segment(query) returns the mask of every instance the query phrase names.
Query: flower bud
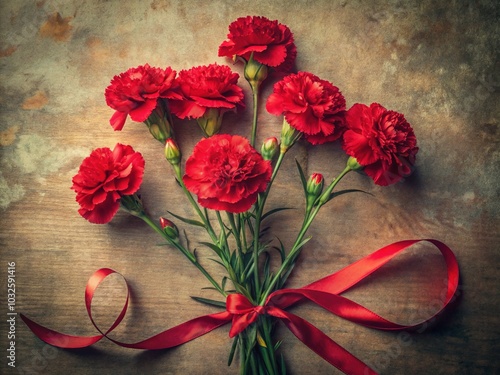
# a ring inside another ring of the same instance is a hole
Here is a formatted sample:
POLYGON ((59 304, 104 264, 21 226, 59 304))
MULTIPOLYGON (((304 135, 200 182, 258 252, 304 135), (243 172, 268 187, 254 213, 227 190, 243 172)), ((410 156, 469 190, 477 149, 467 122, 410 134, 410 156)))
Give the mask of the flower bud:
POLYGON ((317 199, 322 193, 324 185, 324 179, 322 174, 318 173, 313 173, 310 177, 307 182, 306 189, 306 209, 310 209, 313 206, 317 199))
POLYGON ((358 163, 357 159, 351 156, 350 156, 347 162, 347 166, 353 171, 355 171, 362 170, 364 167, 358 163))
POLYGON ((162 217, 160 217, 159 221, 162 229, 167 236, 173 240, 174 240, 178 239, 179 235, 179 233, 178 229, 174 223, 169 220, 162 217))
POLYGON ((323 189, 324 183, 324 179, 322 174, 318 173, 313 173, 307 182, 307 194, 316 198, 320 195, 321 195, 323 189))
POLYGON ((170 138, 166 140, 165 145, 165 157, 167 160, 171 165, 175 166, 180 164, 181 157, 181 153, 176 143, 173 138, 170 138))
POLYGON ((284 117, 281 133, 280 152, 283 153, 287 152, 297 141, 302 135, 302 133, 298 131, 294 128, 287 122, 284 117))
POLYGON ((247 63, 246 63, 244 69, 244 75, 246 79, 254 90, 258 88, 261 82, 262 82, 267 78, 268 74, 268 67, 265 65, 254 60, 252 55, 247 63))
POLYGON ((168 110, 163 102, 160 99, 156 107, 149 116, 144 122, 147 125, 150 132, 154 138, 163 143, 169 138, 173 137, 173 130, 170 121, 170 116, 168 110))
POLYGON ((275 156, 277 154, 279 147, 279 145, 278 141, 276 137, 270 137, 265 140, 262 145, 261 150, 261 154, 264 160, 272 160, 275 156))
POLYGON ((223 114, 222 111, 217 108, 208 108, 205 113, 202 117, 197 118, 197 121, 205 136, 209 137, 219 132, 221 126, 223 114))

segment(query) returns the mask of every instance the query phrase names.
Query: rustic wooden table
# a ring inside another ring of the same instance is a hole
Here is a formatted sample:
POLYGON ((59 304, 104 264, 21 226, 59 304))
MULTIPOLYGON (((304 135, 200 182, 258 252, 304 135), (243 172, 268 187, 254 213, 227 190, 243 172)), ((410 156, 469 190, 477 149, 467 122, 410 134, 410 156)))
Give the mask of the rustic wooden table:
MULTIPOLYGON (((186 216, 194 215, 176 185, 160 144, 150 137, 145 126, 128 121, 122 133, 114 132, 107 122, 113 111, 104 102, 104 89, 115 74, 144 63, 179 70, 202 64, 230 62, 216 56, 218 45, 226 38, 228 24, 241 15, 262 15, 290 26, 298 48, 297 69, 311 72, 338 85, 350 104, 378 102, 404 114, 415 130, 420 146, 415 174, 402 183, 382 189, 360 174, 349 174, 340 187, 362 189, 374 195, 345 195, 333 201, 321 212, 310 233, 314 237, 305 250, 288 285, 296 288, 333 272, 393 241, 415 238, 436 238, 448 244, 456 253, 461 269, 460 302, 432 328, 410 334, 408 341, 396 333, 376 331, 346 322, 309 303, 291 309, 383 374, 493 374, 499 372, 499 294, 497 270, 499 265, 499 168, 498 87, 498 2, 400 2, 319 1, 161 1, 23 1, 0 2, 0 208, 1 286, 0 374, 231 374, 238 368, 225 366, 230 345, 228 325, 175 349, 150 352, 120 348, 105 339, 87 350, 56 350, 36 338, 17 315, 14 340, 9 338, 7 282, 8 262, 15 262, 15 309, 54 329, 83 336, 96 334, 85 312, 84 289, 88 277, 100 267, 110 267, 125 275, 132 288, 131 311, 112 336, 127 342, 138 341, 190 318, 215 311, 192 300, 190 296, 212 296, 203 277, 178 253, 166 246, 139 220, 120 212, 108 225, 92 225, 79 216, 70 182, 82 159, 96 147, 113 147, 117 142, 130 144, 146 158, 146 173, 141 193, 152 217, 167 215, 167 209, 186 216), (15 369, 7 366, 10 341, 15 341, 15 369)), ((395 321, 411 323, 434 312, 445 285, 445 269, 439 253, 430 246, 417 246, 348 293, 350 298, 395 321)), ((343 167, 346 158, 338 144, 313 147, 300 143, 288 155, 269 202, 270 207, 294 206, 298 209, 277 214, 271 223, 273 233, 289 245, 296 233, 303 204, 294 158, 300 161, 308 173, 319 172, 332 179, 343 167)), ((282 327, 278 330, 291 374, 332 374, 337 372, 282 327)), ((94 300, 94 315, 102 328, 111 322, 123 302, 123 284, 118 277, 105 281, 94 300)), ((243 79, 248 111, 226 115, 222 130, 247 135, 252 99, 243 79)), ((185 156, 201 136, 194 121, 178 121, 175 128, 185 156)), ((279 134, 280 120, 261 109, 259 140, 279 134)), ((199 245, 201 261, 218 276, 221 271, 208 260, 210 252, 199 245)), ((194 244, 206 239, 190 228, 188 234, 194 244)), ((271 77, 262 94, 269 95, 275 78, 271 77)), ((242 75, 241 64, 231 67, 242 75)))

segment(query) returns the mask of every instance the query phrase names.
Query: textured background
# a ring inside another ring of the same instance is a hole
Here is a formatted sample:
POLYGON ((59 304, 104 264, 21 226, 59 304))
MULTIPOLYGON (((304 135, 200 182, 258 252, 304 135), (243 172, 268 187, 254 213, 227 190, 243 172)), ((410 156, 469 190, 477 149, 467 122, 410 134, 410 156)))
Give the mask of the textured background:
MULTIPOLYGON (((131 312, 113 336, 130 343, 214 309, 192 302, 190 295, 210 296, 203 277, 171 248, 157 246, 160 240, 139 221, 120 212, 109 225, 91 225, 79 216, 70 186, 81 160, 95 147, 112 147, 118 142, 130 144, 144 155, 147 164, 142 193, 153 217, 164 215, 168 209, 185 216, 193 215, 177 190, 160 145, 149 136, 144 125, 128 122, 121 134, 113 131, 108 122, 113 111, 105 105, 103 92, 113 75, 143 63, 180 70, 196 65, 229 62, 216 56, 218 45, 226 38, 228 24, 242 15, 262 15, 288 25, 295 36, 298 53, 296 69, 309 71, 339 86, 349 104, 376 102, 403 113, 413 126, 420 145, 416 172, 403 183, 381 189, 359 174, 348 174, 341 188, 361 188, 375 195, 345 195, 327 205, 309 233, 313 234, 289 284, 298 287, 330 273, 391 242, 409 238, 435 238, 447 243, 456 253, 462 269, 461 303, 435 326, 404 341, 395 333, 374 331, 345 322, 309 304, 292 309, 384 374, 492 374, 499 371, 499 294, 497 269, 499 264, 499 139, 499 8, 496 1, 272 1, 68 1, 0 1, 0 213, 1 279, 6 284, 7 261, 16 261, 17 310, 53 328, 76 334, 94 334, 85 312, 83 293, 87 277, 99 267, 112 267, 126 276, 133 289, 131 312)), ((236 367, 225 368, 230 345, 227 326, 171 351, 145 352, 122 349, 106 341, 85 350, 71 351, 55 350, 37 339, 18 319, 16 330, 16 370, 7 368, 5 354, 8 344, 5 319, 0 320, 1 373, 43 374, 185 374, 236 373, 236 367)), ((436 311, 436 302, 444 287, 444 268, 438 254, 429 247, 420 247, 384 268, 347 295, 386 317, 410 324, 436 311)), ((346 158, 336 144, 313 148, 301 143, 291 151, 269 201, 271 208, 282 205, 304 207, 293 159, 297 158, 309 173, 320 172, 332 179, 343 167, 346 158)), ((339 373, 283 329, 279 330, 291 374, 339 373)), ((95 299, 95 318, 104 328, 122 302, 122 284, 110 279, 95 299)), ((272 232, 289 245, 300 222, 300 212, 289 211, 275 216, 272 232)), ((186 155, 200 136, 194 121, 176 122, 179 141, 186 155)), ((248 134, 250 112, 226 115, 222 131, 248 134)), ((262 111, 259 139, 278 134, 281 120, 262 111)), ((0 311, 7 311, 6 287, 1 287, 0 311)), ((205 264, 217 274, 218 268, 206 261, 209 252, 199 249, 205 264)), ((206 239, 189 230, 192 243, 206 239)), ((262 93, 268 94, 276 77, 270 78, 262 93)), ((242 65, 232 66, 241 75, 242 65)))

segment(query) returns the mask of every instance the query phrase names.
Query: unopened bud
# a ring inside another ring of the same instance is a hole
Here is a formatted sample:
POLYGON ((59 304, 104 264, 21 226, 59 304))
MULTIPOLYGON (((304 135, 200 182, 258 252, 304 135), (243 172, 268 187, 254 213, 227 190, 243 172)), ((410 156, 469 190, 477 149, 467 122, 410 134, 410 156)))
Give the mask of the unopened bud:
POLYGON ((267 65, 258 62, 253 59, 253 56, 251 56, 248 62, 246 62, 244 69, 244 75, 246 79, 250 84, 254 90, 258 88, 261 82, 262 82, 267 78, 268 74, 268 69, 267 65))
POLYGON ((312 208, 318 198, 322 193, 324 185, 324 179, 322 174, 318 173, 313 173, 310 177, 307 182, 306 189, 306 210, 312 208))
POLYGON ((173 130, 170 121, 170 115, 168 109, 163 101, 159 100, 156 107, 149 116, 144 122, 147 125, 150 132, 154 138, 163 143, 169 138, 173 137, 173 130))
POLYGON ((165 145, 165 157, 170 164, 174 166, 179 165, 181 160, 181 153, 176 143, 173 138, 170 138, 166 140, 165 145))
POLYGON ((261 154, 264 160, 271 160, 274 158, 277 153, 279 149, 279 145, 278 141, 276 137, 270 137, 265 140, 262 145, 261 150, 261 154))
POLYGON ((280 152, 283 153, 287 152, 297 141, 303 134, 297 130, 290 125, 284 117, 281 133, 280 152))
POLYGON ((165 234, 170 238, 174 240, 178 239, 179 235, 179 233, 178 229, 174 223, 169 220, 162 217, 160 217, 159 222, 160 220, 160 225, 165 234))
POLYGON ((307 183, 307 194, 316 198, 321 194, 323 189, 324 183, 324 179, 322 174, 318 173, 313 173, 310 177, 307 183))
POLYGON ((357 159, 351 156, 350 156, 347 162, 347 166, 353 171, 355 171, 362 170, 364 167, 358 163, 357 159))

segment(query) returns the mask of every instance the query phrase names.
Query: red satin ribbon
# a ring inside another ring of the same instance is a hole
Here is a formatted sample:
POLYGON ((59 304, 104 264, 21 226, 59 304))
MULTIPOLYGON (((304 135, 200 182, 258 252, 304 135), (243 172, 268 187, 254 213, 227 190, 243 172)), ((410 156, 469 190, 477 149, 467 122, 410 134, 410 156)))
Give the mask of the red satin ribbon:
POLYGON ((127 299, 118 317, 109 329, 104 332, 94 322, 91 311, 91 305, 94 294, 100 283, 108 276, 117 272, 108 268, 99 269, 90 278, 85 289, 85 302, 90 321, 101 334, 89 337, 68 335, 51 330, 36 323, 22 314, 20 316, 37 337, 49 344, 63 348, 81 348, 89 346, 105 337, 120 346, 138 349, 166 349, 183 344, 232 321, 230 338, 241 332, 256 320, 260 314, 266 314, 280 319, 296 337, 320 356, 346 374, 377 374, 373 370, 304 319, 284 310, 289 306, 301 300, 308 299, 336 315, 353 322, 372 328, 384 330, 402 330, 420 327, 432 320, 452 301, 458 286, 459 276, 458 263, 452 250, 440 241, 428 239, 426 240, 407 240, 388 245, 335 273, 301 288, 295 289, 281 289, 270 294, 263 306, 253 306, 245 296, 233 293, 226 298, 226 311, 199 317, 176 326, 140 342, 130 344, 117 341, 108 336, 122 321, 127 310, 129 297, 129 290, 127 284, 127 299), (407 248, 421 241, 426 241, 435 245, 440 251, 445 259, 448 277, 446 294, 441 308, 435 314, 424 321, 411 325, 403 325, 389 321, 360 305, 340 295, 388 262, 407 248))

